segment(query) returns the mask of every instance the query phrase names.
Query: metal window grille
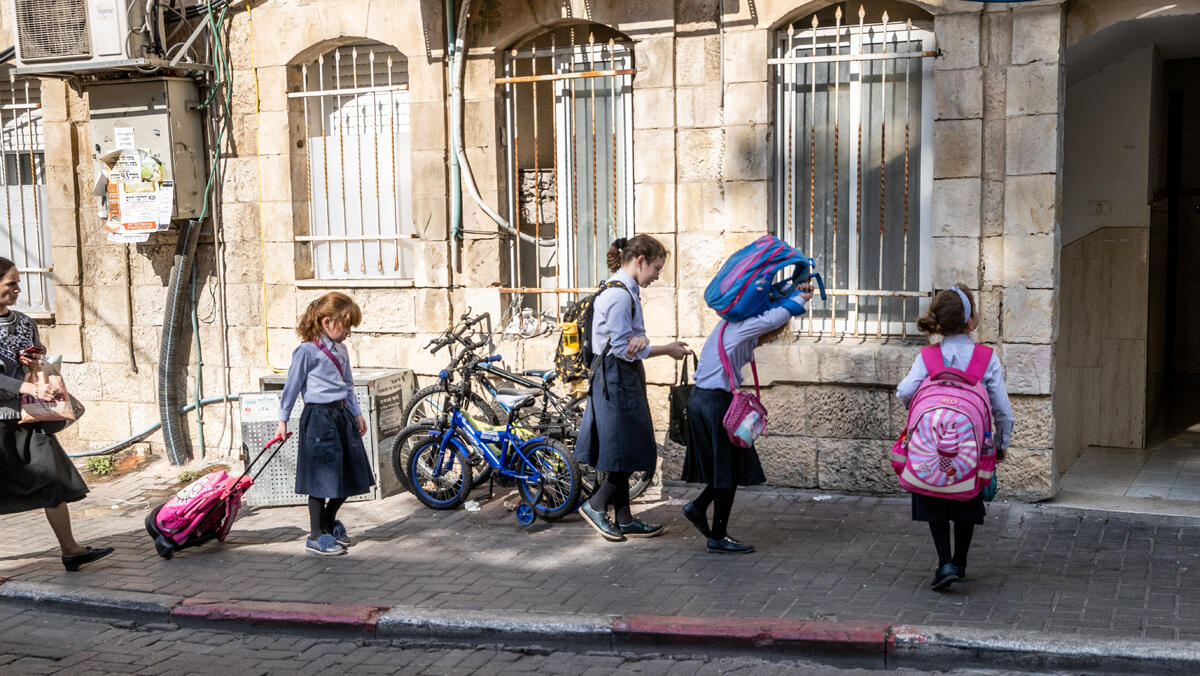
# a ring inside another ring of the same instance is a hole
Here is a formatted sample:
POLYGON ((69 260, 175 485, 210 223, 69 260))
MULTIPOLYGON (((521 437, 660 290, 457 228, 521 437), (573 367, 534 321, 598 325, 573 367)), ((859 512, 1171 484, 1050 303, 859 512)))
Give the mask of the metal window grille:
POLYGON ((550 302, 554 313, 579 292, 591 292, 608 274, 605 257, 612 240, 633 235, 632 115, 632 49, 626 38, 599 24, 582 24, 546 33, 504 54, 503 76, 496 80, 505 100, 505 139, 509 221, 531 240, 512 238, 507 261, 511 287, 501 291, 512 294, 515 303, 541 315, 550 302))
POLYGON ((0 208, 0 255, 13 260, 21 273, 22 291, 17 308, 25 312, 48 313, 53 311, 53 281, 51 275, 51 245, 45 197, 44 143, 39 80, 31 78, 15 78, 10 67, 0 68, 0 153, 4 157, 0 167, 0 182, 4 187, 3 204, 0 208))
POLYGON ((305 120, 307 201, 310 228, 308 235, 296 235, 296 240, 310 243, 314 277, 323 279, 386 278, 411 278, 413 269, 410 166, 409 162, 410 130, 407 61, 400 52, 381 43, 369 42, 343 46, 321 55, 315 62, 301 66, 301 90, 288 95, 303 110, 305 120))
POLYGON ((866 11, 860 6, 857 23, 845 22, 840 5, 823 27, 817 16, 792 24, 778 34, 772 65, 775 93, 775 163, 773 215, 775 233, 817 259, 830 291, 828 303, 815 303, 798 330, 811 335, 905 335, 916 332, 915 319, 927 305, 931 290, 929 221, 932 168, 928 140, 932 139, 932 31, 907 22, 890 22, 885 11, 879 24, 866 24, 866 11))

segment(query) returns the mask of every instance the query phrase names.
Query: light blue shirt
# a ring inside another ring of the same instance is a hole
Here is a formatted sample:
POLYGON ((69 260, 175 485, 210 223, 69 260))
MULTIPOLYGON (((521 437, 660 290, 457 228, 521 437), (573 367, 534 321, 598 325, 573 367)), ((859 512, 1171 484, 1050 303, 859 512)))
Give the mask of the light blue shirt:
MULTIPOLYGON (((996 449, 1007 449, 1010 443, 1014 420, 1014 413, 1006 389, 1001 366, 994 351, 983 378, 983 382, 989 395, 995 431, 993 441, 996 449)), ((943 338, 941 345, 943 358, 946 365, 964 371, 968 366, 974 349, 975 343, 968 334, 957 334, 943 338)), ((897 387, 897 396, 907 408, 918 388, 929 375, 922 357, 918 354, 910 371, 897 387)))
MULTIPOLYGON (((739 322, 721 322, 707 339, 701 351, 694 379, 695 386, 707 389, 731 391, 728 377, 721 362, 718 345, 721 325, 726 326, 722 342, 738 385, 742 382, 741 369, 754 358, 754 352, 759 337, 786 324, 794 313, 786 307, 780 306, 739 322)), ((795 303, 800 303, 800 299, 793 299, 795 303)))
POLYGON ((321 349, 311 342, 302 343, 293 352, 277 418, 282 421, 289 421, 298 395, 302 396, 304 401, 310 404, 333 403, 345 400, 352 414, 356 416, 362 413, 352 385, 353 379, 348 352, 344 344, 336 344, 326 336, 321 336, 320 340, 340 361, 344 374, 339 373, 334 363, 321 349))
POLYGON ((619 269, 608 281, 618 281, 624 284, 626 289, 616 287, 605 290, 597 296, 593 303, 592 338, 592 353, 599 355, 604 352, 605 347, 611 345, 610 354, 627 361, 634 361, 647 358, 651 350, 649 345, 630 358, 626 353, 630 340, 637 336, 645 336, 646 332, 640 298, 640 287, 631 275, 619 269))

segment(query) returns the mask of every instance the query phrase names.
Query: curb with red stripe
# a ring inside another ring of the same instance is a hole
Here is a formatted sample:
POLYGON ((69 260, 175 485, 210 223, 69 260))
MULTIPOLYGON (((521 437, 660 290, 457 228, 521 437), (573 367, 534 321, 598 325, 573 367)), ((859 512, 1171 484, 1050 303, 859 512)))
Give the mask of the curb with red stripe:
POLYGON ((728 617, 684 617, 653 615, 612 616, 557 613, 466 611, 364 605, 183 598, 169 595, 27 582, 0 578, 0 602, 61 608, 77 613, 126 618, 143 623, 173 623, 179 626, 268 629, 284 632, 344 636, 368 636, 461 645, 560 646, 576 650, 648 650, 698 654, 771 654, 804 657, 858 666, 935 668, 974 665, 1051 669, 1085 669, 1114 673, 1142 672, 1200 674, 1200 642, 1097 638, 1004 630, 906 626, 875 623, 728 617))

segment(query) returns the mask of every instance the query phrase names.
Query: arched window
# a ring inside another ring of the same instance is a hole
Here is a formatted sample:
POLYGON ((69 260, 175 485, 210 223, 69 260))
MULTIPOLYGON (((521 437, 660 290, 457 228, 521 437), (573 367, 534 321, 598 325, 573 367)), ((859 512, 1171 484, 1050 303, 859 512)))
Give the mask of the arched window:
MULTIPOLYGON (((633 77, 632 43, 624 35, 602 25, 585 23, 562 26, 522 41, 504 53, 501 77, 497 81, 505 101, 506 182, 509 187, 509 219, 540 245, 525 240, 510 247, 511 280, 515 286, 546 290, 593 287, 608 274, 604 258, 612 239, 633 235, 632 81, 633 77)), ((558 303, 565 303, 570 297, 557 295, 558 303)))
POLYGON ((341 46, 300 67, 301 90, 289 94, 294 106, 302 106, 305 125, 306 176, 309 234, 295 237, 311 244, 312 276, 319 279, 410 278, 412 274, 412 253, 409 242, 413 236, 409 163, 410 133, 407 60, 398 50, 372 40, 341 46))
POLYGON ((932 63, 934 55, 932 17, 914 6, 897 2, 838 3, 777 30, 773 58, 775 165, 772 208, 774 232, 820 262, 832 297, 814 309, 802 330, 829 335, 903 335, 915 331, 915 319, 932 285, 928 265, 930 196, 932 189, 932 63))
POLYGON ((44 144, 39 82, 36 78, 14 77, 11 66, 0 67, 0 150, 4 158, 0 166, 0 182, 4 187, 3 203, 0 207, 0 255, 14 261, 21 273, 22 291, 18 308, 26 312, 47 313, 52 311, 51 245, 45 199, 44 144))

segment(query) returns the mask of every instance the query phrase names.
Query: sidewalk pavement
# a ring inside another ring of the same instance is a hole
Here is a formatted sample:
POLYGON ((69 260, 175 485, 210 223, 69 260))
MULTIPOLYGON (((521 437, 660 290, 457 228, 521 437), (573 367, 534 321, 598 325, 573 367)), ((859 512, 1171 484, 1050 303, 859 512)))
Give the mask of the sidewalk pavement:
POLYGON ((431 511, 406 494, 375 502, 348 503, 339 514, 356 543, 347 556, 318 558, 303 551, 307 515, 305 507, 245 509, 228 539, 159 559, 142 523, 150 507, 172 493, 174 470, 161 461, 135 474, 92 484, 92 495, 71 507, 79 542, 117 546, 116 553, 76 574, 63 571, 50 529, 40 512, 3 516, 0 524, 0 601, 64 603, 72 609, 125 615, 148 622, 265 624, 298 629, 477 643, 557 642, 599 647, 640 646, 711 651, 782 651, 876 665, 945 665, 944 659, 1027 666, 1200 673, 1200 523, 1193 519, 995 503, 974 541, 966 579, 942 594, 927 589, 936 560, 925 524, 910 521, 907 497, 870 497, 772 489, 739 491, 730 531, 759 549, 745 556, 708 554, 702 539, 678 511, 696 488, 668 483, 659 497, 634 506, 648 520, 669 524, 664 537, 608 544, 576 516, 523 528, 504 506, 505 489, 477 510, 431 511))

